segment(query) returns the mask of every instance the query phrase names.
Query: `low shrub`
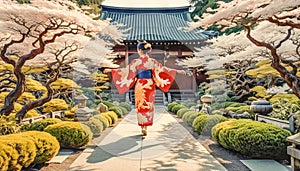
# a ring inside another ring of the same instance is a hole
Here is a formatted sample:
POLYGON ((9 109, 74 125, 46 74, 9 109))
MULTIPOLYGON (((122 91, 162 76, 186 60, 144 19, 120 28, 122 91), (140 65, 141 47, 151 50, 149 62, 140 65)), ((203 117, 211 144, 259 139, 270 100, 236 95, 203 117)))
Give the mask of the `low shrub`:
POLYGON ((121 102, 120 101, 119 106, 122 107, 126 108, 127 111, 131 111, 131 105, 129 103, 125 102, 121 102))
POLYGON ((118 115, 114 112, 113 111, 109 111, 101 114, 106 114, 107 115, 111 118, 112 122, 112 124, 115 124, 116 123, 118 119, 118 115))
POLYGON ((176 114, 177 114, 177 116, 181 118, 184 114, 185 113, 189 111, 194 111, 187 108, 182 108, 178 110, 176 114))
POLYGON ((210 115, 204 114, 195 118, 192 124, 193 129, 198 133, 200 134, 209 135, 211 134, 211 129, 217 124, 221 122, 223 122, 229 120, 225 117, 220 115, 210 115))
POLYGON ((108 119, 102 115, 100 114, 96 114, 98 115, 95 115, 91 118, 94 118, 102 122, 103 126, 103 130, 107 129, 106 128, 110 126, 109 123, 108 119))
POLYGON ((19 133, 21 132, 23 126, 20 124, 18 124, 14 121, 10 121, 0 120, 0 135, 6 135, 10 134, 19 133))
POLYGON ((79 122, 73 122, 63 121, 61 122, 56 124, 50 125, 45 128, 45 131, 56 137, 62 147, 71 148, 78 148, 87 145, 87 144, 90 140, 92 136, 92 133, 89 127, 83 124, 77 123, 79 122))
POLYGON ((117 114, 118 118, 122 118, 123 117, 123 113, 122 109, 118 106, 111 106, 113 107, 109 107, 109 111, 112 111, 116 113, 117 114))
POLYGON ((226 108, 225 109, 226 112, 231 111, 232 111, 236 113, 241 114, 245 112, 247 112, 252 115, 254 115, 254 112, 250 110, 250 106, 248 105, 242 105, 244 106, 234 107, 230 106, 226 108))
POLYGON ((109 108, 115 106, 112 102, 106 101, 105 102, 104 100, 100 102, 102 103, 108 107, 109 108))
POLYGON ((178 105, 174 105, 171 109, 171 112, 175 114, 178 113, 176 112, 182 108, 186 108, 187 107, 181 104, 176 104, 178 105))
POLYGON ((214 112, 213 110, 211 114, 214 115, 222 115, 226 113, 224 110, 214 110, 214 112))
MULTIPOLYGON (((0 151, 5 151, 6 156, 2 156, 2 158, 8 158, 8 166, 2 166, 0 167, 3 171, 4 169, 2 168, 9 168, 6 170, 14 170, 19 171, 23 168, 27 168, 35 159, 36 155, 36 150, 37 150, 34 142, 30 139, 22 137, 17 134, 12 134, 8 135, 0 136, 0 142, 1 146, 0 147, 0 151)), ((2 165, 7 163, 7 162, 2 162, 2 165)))
POLYGON ((274 125, 251 120, 245 119, 240 119, 236 120, 234 119, 216 125, 212 130, 212 136, 215 141, 225 148, 233 150, 238 152, 245 156, 255 158, 268 158, 278 160, 287 159, 287 145, 286 138, 292 134, 289 131, 274 125))
POLYGON ((196 106, 198 104, 194 102, 188 102, 184 104, 187 108, 189 108, 193 106, 196 106))
POLYGON ((248 105, 244 103, 232 102, 227 102, 227 105, 229 105, 225 107, 235 107, 246 106, 248 105))
POLYGON ((103 127, 103 123, 99 120, 95 118, 91 117, 93 118, 90 118, 90 120, 86 122, 83 122, 83 124, 87 125, 91 130, 94 136, 99 136, 103 130, 104 129, 103 127))
POLYGON ((175 105, 179 103, 176 102, 173 102, 169 103, 167 107, 168 107, 168 111, 171 111, 171 108, 175 105))
POLYGON ((125 115, 129 113, 127 109, 124 107, 120 106, 118 107, 122 110, 122 114, 125 115))
POLYGON ((191 111, 184 113, 184 114, 182 118, 183 122, 188 125, 191 126, 194 120, 199 114, 199 112, 195 111, 191 111))
POLYGON ((106 118, 108 122, 108 126, 112 126, 113 122, 111 117, 106 113, 102 113, 99 115, 101 115, 105 118, 106 118))
POLYGON ((20 134, 18 134, 22 137, 30 138, 35 144, 37 150, 36 152, 36 156, 33 163, 38 164, 44 163, 51 160, 58 152, 60 148, 60 147, 59 143, 55 137, 50 134, 46 132, 36 131, 27 131, 29 132, 24 132, 20 134))
POLYGON ((41 120, 33 123, 28 126, 27 130, 33 130, 40 131, 44 131, 44 130, 47 126, 62 122, 60 119, 56 118, 47 118, 42 120, 41 120))

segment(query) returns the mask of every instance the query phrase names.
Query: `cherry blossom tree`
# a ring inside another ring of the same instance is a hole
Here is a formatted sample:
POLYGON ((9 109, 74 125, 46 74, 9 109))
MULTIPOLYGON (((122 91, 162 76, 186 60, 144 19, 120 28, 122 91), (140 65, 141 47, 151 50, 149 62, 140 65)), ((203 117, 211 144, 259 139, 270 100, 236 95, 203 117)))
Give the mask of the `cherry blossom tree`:
MULTIPOLYGON (((44 104, 52 99, 53 91, 50 84, 56 81, 61 72, 63 66, 67 64, 71 64, 77 61, 83 61, 96 55, 88 56, 82 52, 83 47, 94 37, 93 40, 99 39, 99 33, 107 34, 114 40, 118 41, 123 35, 117 31, 116 27, 112 27, 109 22, 97 20, 93 20, 87 13, 82 11, 77 5, 70 1, 56 0, 46 1, 48 0, 31 0, 29 4, 20 4, 15 1, 10 1, 0 0, 0 48, 1 52, 0 54, 2 62, 11 65, 13 75, 15 78, 14 87, 5 98, 3 106, 0 111, 0 115, 9 115, 14 109, 14 104, 20 96, 24 93, 26 85, 26 75, 22 69, 26 66, 44 66, 48 68, 49 72, 45 86, 47 89, 47 96, 25 104, 21 110, 16 114, 21 120, 29 110, 44 104)), ((107 49, 102 52, 108 52, 107 47, 100 44, 97 49, 107 49)), ((98 57, 105 57, 106 53, 97 54, 98 57)))
MULTIPOLYGON (((278 71, 281 77, 284 78, 289 87, 291 88, 294 94, 300 98, 300 78, 297 72, 299 68, 300 52, 299 32, 300 28, 300 1, 296 0, 288 0, 284 1, 278 0, 234 0, 229 3, 224 3, 223 1, 219 1, 219 8, 215 10, 207 9, 207 11, 212 12, 205 15, 203 19, 196 23, 190 23, 190 28, 193 29, 197 27, 207 27, 214 24, 230 27, 235 26, 241 26, 246 30, 240 34, 246 35, 247 41, 256 46, 256 47, 246 45, 249 43, 241 44, 247 42, 238 40, 237 41, 240 45, 239 47, 244 46, 244 49, 240 52, 238 56, 236 54, 227 56, 225 58, 240 57, 239 59, 248 58, 253 56, 266 57, 271 57, 272 61, 271 66, 278 71), (261 48, 261 50, 256 50, 257 46, 261 48), (250 56, 246 56, 246 54, 251 54, 250 56)), ((224 41, 223 44, 227 44, 232 42, 224 41)))

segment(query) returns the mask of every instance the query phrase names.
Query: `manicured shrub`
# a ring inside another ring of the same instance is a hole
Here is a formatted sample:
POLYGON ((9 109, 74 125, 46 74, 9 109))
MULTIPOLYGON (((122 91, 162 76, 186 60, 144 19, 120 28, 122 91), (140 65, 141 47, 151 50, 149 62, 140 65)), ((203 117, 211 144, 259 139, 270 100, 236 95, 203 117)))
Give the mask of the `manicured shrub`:
POLYGON ((24 126, 20 124, 18 124, 14 121, 12 121, 0 120, 0 135, 6 135, 10 134, 19 133, 21 132, 21 130, 24 126))
POLYGON ((108 119, 102 115, 100 114, 96 114, 98 115, 95 115, 91 118, 94 118, 102 122, 103 126, 103 130, 106 130, 104 129, 110 126, 109 123, 108 119))
POLYGON ((194 119, 194 121, 192 125, 193 129, 200 134, 209 135, 211 134, 211 129, 217 124, 221 122, 223 122, 229 120, 225 117, 218 115, 211 115, 203 114, 205 115, 201 115, 194 119))
POLYGON ((121 102, 120 101, 119 106, 122 107, 126 108, 127 111, 131 111, 131 105, 129 103, 125 102, 121 102))
POLYGON ((211 114, 214 115, 222 115, 226 112, 223 110, 214 110, 214 112, 213 110, 211 114))
POLYGON ((248 157, 257 158, 268 158, 278 160, 287 159, 287 145, 286 138, 292 134, 289 131, 274 125, 251 120, 245 119, 240 119, 238 120, 230 120, 216 125, 212 130, 212 136, 215 141, 225 148, 233 150, 238 152, 248 157))
POLYGON ((175 114, 178 113, 176 112, 182 108, 186 108, 187 107, 181 104, 176 104, 178 105, 174 105, 171 109, 171 112, 175 114))
POLYGON ((93 118, 90 118, 90 120, 86 122, 83 122, 83 124, 87 125, 91 130, 94 136, 99 136, 103 130, 104 129, 103 127, 103 123, 99 120, 95 118, 91 117, 93 118))
POLYGON ((112 126, 112 124, 113 122, 111 117, 106 113, 101 113, 102 116, 106 118, 108 122, 108 126, 112 126))
POLYGON ((89 142, 92 136, 92 133, 89 127, 83 124, 77 123, 79 122, 73 122, 63 121, 61 122, 56 124, 50 125, 49 126, 45 128, 45 131, 56 137, 62 147, 71 148, 76 148, 84 146, 89 142))
POLYGON ((182 119, 184 123, 190 126, 191 126, 195 118, 199 115, 197 111, 188 111, 190 112, 186 112, 183 116, 182 119))
POLYGON ((193 106, 196 106, 198 104, 194 102, 188 102, 184 104, 187 108, 189 108, 193 106))
POLYGON ((31 130, 44 131, 45 128, 49 125, 51 125, 62 122, 60 119, 54 118, 47 118, 33 123, 31 124, 30 125, 27 129, 27 130, 31 130))
POLYGON ((7 157, 9 158, 8 169, 9 170, 15 170, 19 171, 23 168, 27 168, 34 160, 36 156, 36 150, 37 150, 34 142, 30 139, 22 137, 17 134, 12 134, 8 135, 0 136, 0 145, 1 143, 0 149, 6 152, 7 157))
POLYGON ((177 114, 177 116, 181 118, 184 114, 185 113, 189 111, 194 111, 187 108, 182 108, 178 110, 176 114, 177 114))
POLYGON ((246 106, 248 105, 244 103, 230 102, 225 103, 229 106, 225 106, 228 107, 235 107, 246 106))
POLYGON ((106 114, 107 115, 111 118, 112 122, 112 124, 115 124, 116 123, 118 119, 118 115, 114 112, 113 111, 109 111, 101 114, 106 114))
POLYGON ((16 135, 20 135, 22 137, 28 138, 32 140, 35 144, 37 150, 36 152, 36 156, 33 163, 38 164, 44 163, 51 160, 58 152, 60 148, 60 147, 59 143, 55 137, 50 134, 46 132, 36 131, 27 131, 29 132, 24 132, 16 135))
POLYGON ((129 113, 127 109, 125 107, 119 106, 118 107, 122 110, 122 114, 125 115, 129 113))
POLYGON ((117 114, 118 118, 122 118, 123 117, 123 113, 122 109, 118 106, 111 106, 113 107, 109 107, 109 111, 112 111, 116 113, 117 114))
POLYGON ((101 103, 102 103, 108 107, 109 108, 115 106, 112 102, 106 101, 101 101, 101 103))
POLYGON ((230 106, 226 108, 225 107, 225 111, 231 111, 235 112, 239 114, 246 112, 247 112, 252 115, 254 115, 254 112, 250 110, 250 106, 248 105, 244 105, 242 106, 234 107, 230 106))
POLYGON ((168 107, 168 111, 171 111, 171 108, 175 105, 179 103, 176 102, 173 102, 169 103, 167 107, 168 107))

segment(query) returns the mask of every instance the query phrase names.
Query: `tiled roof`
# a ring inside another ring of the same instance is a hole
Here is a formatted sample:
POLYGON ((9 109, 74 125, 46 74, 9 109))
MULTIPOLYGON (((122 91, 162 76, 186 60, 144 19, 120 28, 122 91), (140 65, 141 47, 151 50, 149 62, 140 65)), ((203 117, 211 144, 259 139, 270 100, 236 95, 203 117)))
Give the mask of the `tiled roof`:
POLYGON ((189 10, 189 6, 169 8, 136 8, 118 7, 108 6, 102 5, 102 14, 101 19, 105 20, 109 18, 112 19, 111 22, 116 22, 124 24, 126 26, 119 28, 122 29, 132 28, 128 31, 124 32, 129 35, 124 40, 136 40, 159 41, 196 41, 208 39, 211 35, 207 32, 200 33, 199 29, 188 32, 183 31, 181 28, 188 28, 187 22, 192 20, 190 17, 188 10, 189 10))

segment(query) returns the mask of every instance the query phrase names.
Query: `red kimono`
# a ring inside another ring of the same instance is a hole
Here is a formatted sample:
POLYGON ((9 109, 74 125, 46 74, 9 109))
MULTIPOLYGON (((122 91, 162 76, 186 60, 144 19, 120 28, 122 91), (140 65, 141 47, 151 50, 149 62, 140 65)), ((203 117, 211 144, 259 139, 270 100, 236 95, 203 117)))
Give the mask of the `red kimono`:
POLYGON ((126 68, 116 69, 112 69, 112 74, 113 80, 117 88, 119 93, 122 94, 128 90, 135 84, 135 90, 134 88, 135 96, 135 103, 137 112, 138 126, 150 126, 153 124, 154 110, 154 101, 155 97, 156 87, 160 88, 162 91, 167 92, 172 84, 173 81, 176 74, 176 70, 167 68, 163 66, 158 62, 154 59, 147 56, 141 57, 132 61, 126 68), (150 70, 152 73, 152 78, 138 78, 136 73, 140 70, 150 70))

